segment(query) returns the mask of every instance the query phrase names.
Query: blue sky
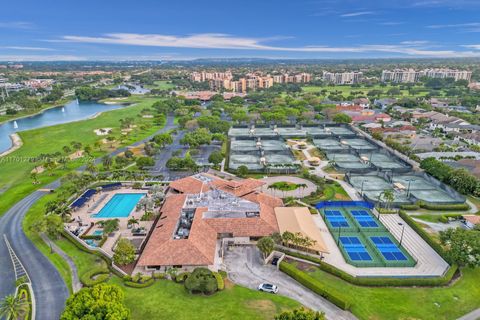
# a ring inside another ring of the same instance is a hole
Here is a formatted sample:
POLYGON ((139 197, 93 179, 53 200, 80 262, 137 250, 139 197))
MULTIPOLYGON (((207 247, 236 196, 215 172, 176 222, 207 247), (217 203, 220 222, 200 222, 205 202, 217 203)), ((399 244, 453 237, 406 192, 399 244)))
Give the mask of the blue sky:
POLYGON ((123 0, 55 0, 15 0, 2 3, 0 14, 0 60, 149 60, 233 57, 308 58, 465 57, 480 57, 480 0, 275 0, 214 1, 210 0, 185 1, 123 0))

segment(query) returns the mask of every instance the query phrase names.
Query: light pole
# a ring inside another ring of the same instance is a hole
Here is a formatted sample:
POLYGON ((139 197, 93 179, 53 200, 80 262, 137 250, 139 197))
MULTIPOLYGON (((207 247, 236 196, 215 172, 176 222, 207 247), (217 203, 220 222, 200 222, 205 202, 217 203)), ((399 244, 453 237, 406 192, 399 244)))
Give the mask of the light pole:
POLYGON ((399 243, 401 247, 402 243, 404 234, 405 225, 402 223, 398 223, 398 225, 402 226, 402 230, 401 235, 400 243, 399 243))
POLYGON ((412 179, 408 179, 407 182, 408 180, 407 195, 407 199, 409 197, 410 187, 410 186, 412 179))
POLYGON ((339 226, 338 229, 338 234, 337 245, 339 245, 340 238, 341 232, 341 226, 339 226))
POLYGON ((363 193, 364 183, 368 180, 363 180, 361 186, 361 192, 360 193, 363 198, 363 193))

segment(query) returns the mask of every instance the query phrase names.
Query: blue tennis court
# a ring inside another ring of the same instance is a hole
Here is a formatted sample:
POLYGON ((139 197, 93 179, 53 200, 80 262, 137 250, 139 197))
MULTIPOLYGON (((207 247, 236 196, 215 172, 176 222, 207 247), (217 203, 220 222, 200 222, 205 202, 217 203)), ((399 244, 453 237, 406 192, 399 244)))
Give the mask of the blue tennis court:
POLYGON ((359 224, 361 227, 368 228, 375 228, 379 227, 378 223, 371 216, 367 211, 363 210, 352 210, 350 212, 355 219, 359 224))
POLYGON ((342 244, 344 249, 352 261, 371 261, 372 258, 365 247, 362 243, 358 237, 345 236, 341 236, 339 239, 342 244))
POLYGON ((370 238, 380 252, 387 261, 404 261, 408 260, 407 258, 394 242, 388 237, 370 237, 370 238))
POLYGON ((324 211, 325 215, 325 218, 330 222, 331 226, 335 228, 342 227, 349 227, 349 225, 347 221, 340 211, 336 210, 326 210, 324 211))

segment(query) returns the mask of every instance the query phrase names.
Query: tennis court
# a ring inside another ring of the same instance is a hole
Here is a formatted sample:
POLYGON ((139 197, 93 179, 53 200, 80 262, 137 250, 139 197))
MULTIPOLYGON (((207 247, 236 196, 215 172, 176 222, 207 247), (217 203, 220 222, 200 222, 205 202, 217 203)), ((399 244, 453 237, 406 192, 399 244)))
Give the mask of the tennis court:
POLYGON ((377 228, 380 226, 379 225, 367 211, 363 210, 352 210, 350 212, 355 220, 358 222, 361 227, 366 228, 377 228))
POLYGON ((408 259, 403 253, 400 249, 389 237, 383 236, 384 237, 378 236, 369 237, 386 261, 407 261, 408 259))
POLYGON ((324 213, 325 213, 325 217, 328 221, 332 227, 337 228, 341 227, 342 228, 350 227, 346 219, 339 210, 325 210, 324 213))
POLYGON ((339 240, 344 249, 352 261, 371 261, 373 260, 366 248, 358 237, 352 236, 340 236, 339 240))

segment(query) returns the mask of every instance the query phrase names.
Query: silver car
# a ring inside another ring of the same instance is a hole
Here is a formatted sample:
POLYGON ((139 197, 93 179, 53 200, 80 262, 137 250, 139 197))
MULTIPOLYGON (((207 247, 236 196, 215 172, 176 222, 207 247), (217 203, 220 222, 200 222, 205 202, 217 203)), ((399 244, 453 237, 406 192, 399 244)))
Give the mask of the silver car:
POLYGON ((278 287, 276 285, 265 283, 263 283, 258 286, 258 290, 261 291, 270 293, 275 294, 278 292, 278 287))

